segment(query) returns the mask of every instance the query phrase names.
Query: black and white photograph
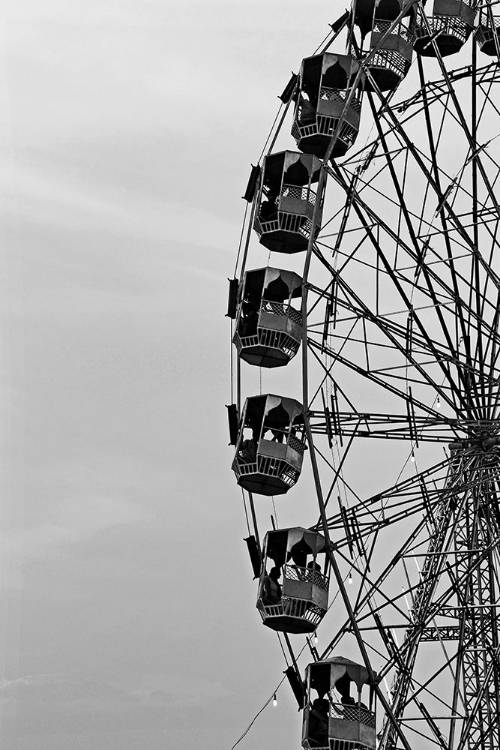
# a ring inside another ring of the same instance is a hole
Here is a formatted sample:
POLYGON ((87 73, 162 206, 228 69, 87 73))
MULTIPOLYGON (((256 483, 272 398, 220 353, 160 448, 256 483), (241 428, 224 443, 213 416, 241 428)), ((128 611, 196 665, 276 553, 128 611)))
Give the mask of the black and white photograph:
POLYGON ((245 0, 15 0, 2 9, 0 27, 1 432, 0 560, 0 750, 500 750, 500 201, 500 1, 489 0, 318 0, 314 2, 245 0))

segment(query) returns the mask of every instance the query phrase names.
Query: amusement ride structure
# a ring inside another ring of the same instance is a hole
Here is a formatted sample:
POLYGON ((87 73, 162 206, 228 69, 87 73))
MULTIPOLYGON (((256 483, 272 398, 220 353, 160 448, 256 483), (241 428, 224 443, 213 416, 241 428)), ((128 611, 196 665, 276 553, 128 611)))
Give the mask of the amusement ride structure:
POLYGON ((256 604, 264 625, 278 632, 289 653, 288 679, 303 716, 302 746, 307 750, 500 750, 500 208, 496 198, 500 167, 495 155, 500 153, 500 18, 494 15, 495 3, 435 0, 426 6, 418 0, 353 0, 352 7, 336 20, 324 45, 304 60, 281 94, 281 109, 258 165, 252 167, 245 195, 247 206, 235 276, 230 282, 228 314, 232 322, 232 403, 228 408, 234 472, 244 498, 250 528, 247 544, 257 585, 256 604), (258 513, 277 496, 300 492, 300 474, 306 466, 317 500, 317 514, 294 527, 258 529, 258 513), (272 392, 245 392, 246 375, 252 370, 273 378, 272 392), (306 636, 311 660, 304 673, 297 667, 297 643, 306 636), (313 634, 318 629, 327 646, 318 652, 313 634))

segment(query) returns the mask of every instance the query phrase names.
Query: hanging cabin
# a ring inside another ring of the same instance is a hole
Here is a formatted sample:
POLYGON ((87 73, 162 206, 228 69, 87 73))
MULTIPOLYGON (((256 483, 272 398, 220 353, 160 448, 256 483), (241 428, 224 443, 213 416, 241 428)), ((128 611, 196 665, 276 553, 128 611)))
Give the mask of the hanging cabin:
POLYGON ((265 157, 254 222, 254 228, 261 244, 272 251, 290 254, 307 250, 311 232, 315 238, 321 226, 323 203, 323 194, 318 196, 312 187, 319 179, 321 164, 314 156, 288 151, 284 151, 265 157), (315 205, 318 200, 319 204, 315 215, 315 205))
MULTIPOLYGON (((392 25, 392 21, 375 19, 370 39, 370 48, 367 68, 380 91, 387 91, 396 89, 408 72, 411 65, 415 37, 408 20, 401 20, 384 39, 384 36, 392 25)), ((372 87, 368 78, 367 78, 365 88, 369 91, 372 87)))
POLYGON ((354 20, 364 37, 373 29, 374 20, 379 20, 394 21, 400 14, 403 10, 405 16, 410 13, 409 0, 371 0, 357 0, 353 3, 354 9, 354 20))
MULTIPOLYGON (((363 37, 370 34, 369 56, 366 66, 380 91, 394 90, 406 75, 411 65, 414 41, 414 36, 411 20, 406 17, 410 11, 408 10, 399 22, 384 39, 384 35, 389 31, 390 27, 407 5, 406 0, 382 0, 376 4, 374 0, 357 0, 354 11, 355 22, 359 27, 363 37)), ((365 84, 365 90, 373 89, 368 78, 365 84)))
POLYGON ((415 30, 415 52, 422 56, 436 57, 436 50, 433 43, 433 39, 442 58, 457 53, 467 40, 474 27, 475 11, 468 2, 461 0, 434 0, 432 16, 427 16, 428 28, 425 22, 425 15, 422 8, 418 6, 415 30))
POLYGON ((302 295, 302 278, 290 271, 267 267, 246 272, 240 285, 240 297, 238 303, 235 331, 233 341, 241 359, 254 366, 272 368, 286 365, 295 355, 300 347, 303 331, 301 310, 291 305, 293 300, 299 300, 299 308, 302 295))
POLYGON ((306 670, 306 704, 303 714, 303 728, 302 747, 306 750, 376 750, 376 722, 374 692, 369 683, 369 674, 365 667, 343 657, 334 657, 327 660, 311 663, 306 670))
POLYGON ((328 608, 329 566, 324 537, 317 533, 300 527, 267 532, 264 542, 262 556, 262 565, 257 604, 264 625, 276 631, 299 634, 310 633, 316 630, 328 608))
POLYGON ((499 56, 500 50, 500 17, 491 15, 487 9, 481 9, 479 22, 475 39, 480 51, 489 56, 499 56))
POLYGON ((313 154, 323 160, 335 133, 336 137, 330 156, 333 159, 343 156, 353 144, 359 131, 364 73, 359 74, 360 64, 352 55, 326 53, 303 59, 302 63, 292 129, 292 134, 300 150, 308 154, 313 154))
POLYGON ((297 400, 269 394, 247 398, 243 411, 232 469, 240 486, 251 492, 267 496, 284 494, 296 484, 301 472, 304 452, 306 448, 304 430, 303 407, 297 400))

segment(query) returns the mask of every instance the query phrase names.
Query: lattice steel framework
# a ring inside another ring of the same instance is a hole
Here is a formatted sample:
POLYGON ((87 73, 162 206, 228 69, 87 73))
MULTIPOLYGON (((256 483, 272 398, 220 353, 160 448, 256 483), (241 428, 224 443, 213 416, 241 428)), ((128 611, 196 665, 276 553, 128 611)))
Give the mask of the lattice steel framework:
POLYGON ((410 98, 394 102, 368 94, 376 137, 342 163, 326 167, 330 199, 344 193, 311 253, 327 273, 328 284, 311 282, 305 380, 316 384, 308 392, 310 431, 317 458, 316 480, 324 524, 330 535, 339 584, 349 615, 320 658, 331 655, 352 634, 367 664, 378 672, 380 700, 387 703, 379 735, 379 748, 490 750, 500 747, 499 724, 499 475, 498 368, 499 342, 499 212, 494 188, 500 174, 493 146, 499 123, 495 94, 499 77, 496 65, 479 66, 473 49, 472 64, 449 72, 438 55, 441 78, 429 81, 422 60, 418 59, 418 91, 410 98), (367 452, 356 448, 361 438, 407 441, 410 453, 403 481, 368 498, 354 488, 348 454, 353 452, 370 466, 367 452), (426 443, 444 443, 446 458, 435 466, 426 443), (341 446, 335 458, 328 458, 318 435, 326 434, 331 449, 341 446), (344 585, 348 569, 358 583, 354 598, 344 585), (431 468, 417 471, 415 459, 422 451, 431 468), (382 566, 380 550, 389 536, 390 559, 382 566), (329 502, 337 500, 339 511, 329 516, 329 502), (412 556, 418 567, 409 570, 412 556))
MULTIPOLYGON (((434 56, 430 61, 417 57, 405 81, 394 91, 382 94, 365 66, 369 88, 363 97, 362 128, 354 146, 343 159, 323 161, 318 194, 328 182, 321 234, 311 239, 303 266, 297 265, 305 284, 303 303, 302 381, 310 459, 321 514, 314 525, 330 541, 330 559, 336 579, 334 606, 319 630, 328 633, 328 646, 319 654, 311 644, 312 655, 321 660, 339 652, 364 662, 375 684, 379 703, 378 750, 497 750, 500 746, 500 413, 500 208, 495 194, 500 176, 500 68, 495 59, 480 57, 472 37, 460 54, 443 60, 433 36, 434 56)), ((491 7, 485 8, 495 29, 491 7)))

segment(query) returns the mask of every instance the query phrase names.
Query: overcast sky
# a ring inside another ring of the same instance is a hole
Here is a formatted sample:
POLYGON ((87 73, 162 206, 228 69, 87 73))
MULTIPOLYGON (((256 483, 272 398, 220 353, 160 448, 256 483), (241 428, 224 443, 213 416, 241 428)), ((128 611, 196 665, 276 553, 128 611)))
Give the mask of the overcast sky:
MULTIPOLYGON (((241 196, 276 111, 277 97, 304 55, 311 54, 338 15, 330 2, 261 1, 59 0, 17 0, 2 10, 0 79, 2 380, 2 493, 0 535, 0 631, 1 635, 0 740, 4 750, 157 750, 177 747, 230 749, 276 687, 286 666, 274 635, 261 626, 255 607, 255 588, 242 539, 247 534, 240 496, 231 473, 224 404, 229 402, 229 327, 225 318, 227 277, 232 275, 244 206, 241 196)), ((277 708, 267 708, 240 748, 282 750, 300 746, 300 721, 289 690, 281 689, 277 708)), ((300 522, 290 509, 289 523, 300 522)))
MULTIPOLYGON (((233 275, 245 204, 241 198, 277 111, 279 95, 304 56, 312 54, 349 3, 325 0, 306 3, 295 0, 16 0, 2 10, 0 25, 0 252, 2 463, 0 510, 0 750, 230 750, 280 684, 286 665, 275 634, 262 626, 255 607, 256 587, 243 540, 248 533, 239 489, 232 474, 225 405, 230 402, 230 325, 226 318, 227 278, 233 275)), ((290 750, 301 747, 301 720, 289 686, 278 689, 278 707, 266 707, 237 750, 290 750)), ((275 502, 279 526, 312 525, 318 518, 310 471, 306 465, 297 488, 275 502)), ((300 398, 300 367, 294 362, 285 370, 263 375, 263 390, 300 398)), ((351 456, 362 493, 375 492, 373 472, 354 447, 351 456)), ((319 650, 325 647, 341 612, 334 604, 319 632, 319 650)), ((408 446, 399 444, 390 455, 394 480, 408 456, 408 446)), ((369 459, 386 475, 388 450, 374 443, 369 459)), ((245 395, 259 392, 258 368, 245 368, 245 395)), ((269 529, 272 506, 268 498, 257 498, 259 517, 269 529)), ((268 256, 253 237, 254 265, 264 266, 268 256)), ((298 653, 305 640, 296 635, 292 640, 298 653)), ((310 659, 305 651, 298 663, 302 671, 310 659)), ((295 148, 287 132, 282 147, 295 148)))

